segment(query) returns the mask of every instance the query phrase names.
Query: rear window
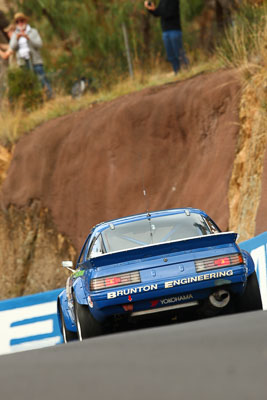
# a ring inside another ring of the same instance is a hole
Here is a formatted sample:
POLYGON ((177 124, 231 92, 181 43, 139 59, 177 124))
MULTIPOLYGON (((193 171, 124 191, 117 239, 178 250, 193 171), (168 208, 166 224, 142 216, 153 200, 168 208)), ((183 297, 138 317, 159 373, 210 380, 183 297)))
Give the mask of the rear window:
POLYGON ((206 235, 214 233, 210 226, 200 214, 192 213, 189 216, 184 213, 159 217, 148 217, 142 220, 116 225, 109 228, 102 232, 104 244, 107 252, 119 251, 133 248, 143 246, 177 240, 186 238, 206 235))

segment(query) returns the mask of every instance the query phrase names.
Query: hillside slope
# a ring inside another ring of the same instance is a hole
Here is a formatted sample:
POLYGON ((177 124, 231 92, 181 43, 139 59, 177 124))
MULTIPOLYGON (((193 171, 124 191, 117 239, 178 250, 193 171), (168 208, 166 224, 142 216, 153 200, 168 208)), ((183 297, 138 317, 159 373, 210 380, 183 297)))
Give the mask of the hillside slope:
POLYGON ((79 249, 91 226, 101 221, 143 211, 190 206, 204 209, 224 231, 229 225, 228 189, 234 161, 239 130, 239 110, 241 87, 238 74, 234 71, 221 71, 208 75, 202 75, 188 80, 146 90, 119 98, 109 103, 95 105, 88 109, 48 122, 22 138, 16 146, 13 158, 6 178, 2 186, 0 222, 1 286, 2 297, 49 289, 63 285, 66 275, 60 269, 59 263, 62 258, 75 258, 75 248, 79 249), (3 271, 6 259, 9 265, 9 275, 3 271), (146 199, 143 194, 144 188, 148 194, 146 199))

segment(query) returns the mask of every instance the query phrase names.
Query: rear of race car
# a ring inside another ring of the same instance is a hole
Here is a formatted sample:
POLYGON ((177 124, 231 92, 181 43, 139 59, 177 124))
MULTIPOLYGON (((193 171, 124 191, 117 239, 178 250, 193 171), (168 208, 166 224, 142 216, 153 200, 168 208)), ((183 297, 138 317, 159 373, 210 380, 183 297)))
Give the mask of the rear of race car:
MULTIPOLYGON (((229 305, 233 303, 242 310, 242 298, 245 294, 249 283, 252 279, 255 287, 255 274, 253 261, 248 253, 241 251, 236 242, 237 235, 233 233, 219 233, 217 234, 209 235, 122 251, 115 254, 96 258, 92 263, 94 268, 84 274, 89 276, 85 281, 84 296, 93 317, 96 321, 102 322, 111 317, 118 316, 124 316, 131 319, 152 314, 157 315, 162 312, 173 311, 177 313, 194 308, 200 311, 205 315, 212 315, 226 310, 229 305)), ((260 298, 252 308, 260 308, 260 298)))

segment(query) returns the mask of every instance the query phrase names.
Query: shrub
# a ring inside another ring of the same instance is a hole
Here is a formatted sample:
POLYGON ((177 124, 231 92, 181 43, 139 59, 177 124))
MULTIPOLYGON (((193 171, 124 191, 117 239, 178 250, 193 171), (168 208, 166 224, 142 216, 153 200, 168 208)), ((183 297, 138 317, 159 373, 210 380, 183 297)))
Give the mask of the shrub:
POLYGON ((217 53, 223 65, 227 67, 235 67, 244 66, 250 64, 257 64, 266 62, 266 48, 267 26, 267 10, 265 5, 259 6, 252 5, 248 2, 244 2, 235 15, 234 22, 226 34, 225 38, 217 49, 217 53))
POLYGON ((42 89, 37 77, 33 71, 22 68, 18 68, 14 69, 10 69, 8 72, 8 95, 10 103, 14 106, 19 103, 22 103, 24 109, 31 110, 35 109, 42 103, 43 99, 43 94, 42 89))

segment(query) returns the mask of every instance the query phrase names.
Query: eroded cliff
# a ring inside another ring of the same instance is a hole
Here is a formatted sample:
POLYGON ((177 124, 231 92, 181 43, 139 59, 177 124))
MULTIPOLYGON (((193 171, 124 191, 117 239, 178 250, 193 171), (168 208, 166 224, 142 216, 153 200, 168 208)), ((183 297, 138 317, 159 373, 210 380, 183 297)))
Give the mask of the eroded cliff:
POLYGON ((267 116, 266 112, 267 96, 267 81, 265 75, 260 71, 244 83, 243 88, 240 106, 240 128, 233 170, 229 188, 229 196, 230 218, 229 224, 230 230, 237 230, 240 235, 240 241, 246 240, 267 229, 266 189, 266 178, 263 174, 264 168, 264 159, 266 151, 267 135, 267 116))
MULTIPOLYGON (((63 286, 67 273, 60 268, 61 259, 76 259, 75 249, 79 249, 91 226, 101 221, 143 211, 188 206, 204 209, 224 230, 230 227, 238 231, 241 225, 235 215, 241 213, 239 193, 243 183, 238 180, 243 139, 239 136, 240 130, 239 111, 242 125, 242 92, 239 74, 235 71, 221 71, 208 75, 202 75, 185 81, 148 89, 48 122, 22 138, 15 147, 11 164, 1 190, 0 235, 0 276, 1 298, 63 286), (147 197, 142 194, 145 188, 147 197)), ((258 186, 261 187, 262 168, 256 167, 258 186)), ((252 218, 256 219, 255 204, 252 218)), ((260 200, 257 195, 257 209, 260 200)))

